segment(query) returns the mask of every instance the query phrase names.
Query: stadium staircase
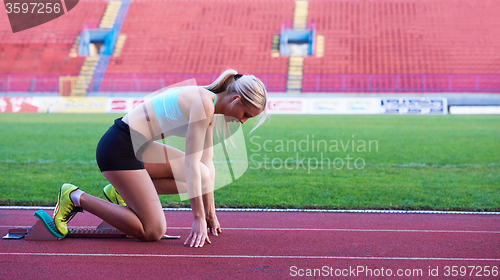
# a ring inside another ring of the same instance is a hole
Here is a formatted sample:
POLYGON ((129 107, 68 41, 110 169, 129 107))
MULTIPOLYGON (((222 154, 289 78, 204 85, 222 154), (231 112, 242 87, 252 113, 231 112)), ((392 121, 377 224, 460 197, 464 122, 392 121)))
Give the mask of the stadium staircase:
POLYGON ((99 25, 99 28, 108 29, 112 29, 115 22, 121 5, 122 5, 121 1, 109 1, 107 7, 99 25))
MULTIPOLYGON (((304 57, 298 56, 290 56, 288 62, 287 80, 286 87, 286 93, 301 93, 302 89, 303 69, 304 61, 304 57)), ((308 1, 301 0, 297 0, 295 3, 294 15, 293 17, 292 28, 296 30, 304 30, 307 28, 308 6, 308 1)))
POLYGON ((123 48, 124 45, 127 37, 126 34, 120 34, 118 37, 113 54, 113 57, 119 57, 123 48))
POLYGON ((304 57, 298 56, 291 56, 290 55, 288 64, 287 81, 287 93, 301 93, 303 72, 304 57))
POLYGON ((87 56, 80 70, 80 72, 76 80, 74 88, 72 92, 73 97, 74 96, 83 96, 87 93, 87 89, 90 83, 99 58, 98 56, 87 56))
POLYGON ((70 50, 69 57, 78 57, 78 51, 79 41, 80 35, 77 35, 75 38, 74 42, 70 50))
POLYGON ((233 68, 242 73, 254 74, 260 76, 270 91, 284 92, 286 87, 287 57, 272 57, 273 34, 275 35, 283 22, 290 22, 293 16, 295 2, 291 0, 280 0, 236 1, 231 0, 215 1, 172 0, 166 1, 134 0, 121 29, 127 36, 119 57, 112 55, 99 91, 112 91, 127 92, 156 90, 162 87, 194 78, 198 84, 211 83, 218 74, 229 68, 233 68))
MULTIPOLYGON (((114 24, 112 27, 116 32, 117 36, 112 44, 113 50, 112 54, 115 56, 120 54, 124 45, 126 37, 125 34, 120 34, 123 25, 132 0, 120 0, 121 4, 117 13, 115 17, 114 24)), ((108 65, 112 55, 101 55, 96 68, 93 78, 93 82, 91 86, 93 91, 98 91, 99 89, 106 71, 107 71, 108 65)))
MULTIPOLYGON (((84 62, 80 70, 79 76, 76 80, 75 87, 72 93, 75 96, 85 96, 90 85, 95 75, 95 71, 99 63, 103 60, 108 60, 108 58, 100 59, 99 54, 92 54, 86 57, 84 62)), ((119 12, 122 5, 122 1, 109 1, 99 24, 99 29, 113 29, 118 17, 119 12)), ((71 51, 70 56, 74 54, 74 46, 71 51)), ((79 36, 75 40, 76 46, 78 41, 79 36)))
POLYGON ((325 36, 323 35, 317 35, 316 38, 316 47, 315 56, 318 57, 322 57, 324 56, 325 42, 325 36))
POLYGON ((279 48, 280 40, 280 36, 279 34, 275 34, 274 36, 273 34, 273 38, 271 52, 271 57, 279 57, 280 55, 279 48))
MULTIPOLYGON (((230 68, 262 77, 270 92, 476 92, 500 91, 500 57, 500 17, 495 13, 500 7, 500 0, 405 1, 395 0, 358 1, 328 0, 250 0, 246 1, 226 0, 201 1, 189 0, 136 0, 132 1, 80 0, 77 9, 66 15, 37 27, 13 34, 7 19, 0 21, 0 90, 7 92, 56 92, 60 76, 81 76, 85 82, 78 87, 88 91, 143 92, 153 90, 191 78, 196 78, 199 84, 209 84, 218 73, 230 68), (279 28, 284 22, 288 28, 299 30, 315 25, 314 55, 299 57, 280 56, 279 28), (96 30, 100 27, 125 32, 113 34, 113 47, 106 49, 106 55, 101 54, 98 60, 77 55, 83 26, 87 26, 96 30), (131 8, 124 20, 129 4, 131 8), (90 76, 92 83, 86 88, 90 76)), ((5 5, 0 5, 0 14, 6 14, 5 5)))
POLYGON ((307 28, 308 5, 308 0, 298 0, 296 1, 295 2, 295 7, 293 19, 293 29, 297 29, 302 30, 307 28))

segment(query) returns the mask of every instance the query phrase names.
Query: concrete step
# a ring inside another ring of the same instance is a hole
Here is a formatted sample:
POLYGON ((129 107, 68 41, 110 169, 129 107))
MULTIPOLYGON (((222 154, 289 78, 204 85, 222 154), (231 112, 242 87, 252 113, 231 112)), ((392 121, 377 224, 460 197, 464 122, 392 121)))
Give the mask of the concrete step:
POLYGON ((317 35, 316 38, 316 54, 315 52, 316 57, 323 57, 324 55, 324 51, 325 39, 324 35, 317 35))
POLYGON ((303 71, 301 69, 299 70, 288 70, 288 75, 303 75, 303 71))
POLYGON ((126 40, 127 36, 126 34, 120 34, 117 39, 117 40, 113 54, 113 57, 117 57, 120 55, 126 40))
POLYGON ((92 76, 94 74, 94 70, 93 69, 91 70, 86 70, 82 69, 80 72, 79 76, 92 76))
POLYGON ((99 28, 112 28, 114 24, 121 5, 121 1, 109 1, 103 16, 101 19, 100 23, 99 28))
POLYGON ((75 90, 77 89, 73 90, 73 95, 78 97, 82 97, 86 95, 86 91, 84 90, 75 90))
POLYGON ((83 69, 88 70, 93 70, 96 66, 97 63, 93 63, 91 64, 86 64, 82 65, 82 69, 81 67, 82 71, 83 69))
POLYGON ((288 81, 287 83, 287 87, 290 88, 296 88, 300 89, 302 85, 302 81, 294 81, 292 82, 288 81))
POLYGON ((300 88, 301 88, 302 82, 303 81, 289 81, 285 84, 287 84, 287 87, 300 88))
POLYGON ((279 57, 280 53, 279 52, 279 45, 280 35, 274 34, 276 35, 273 35, 272 47, 271 54, 272 57, 279 57))
POLYGON ((291 57, 290 60, 295 61, 303 61, 304 59, 304 57, 291 57))

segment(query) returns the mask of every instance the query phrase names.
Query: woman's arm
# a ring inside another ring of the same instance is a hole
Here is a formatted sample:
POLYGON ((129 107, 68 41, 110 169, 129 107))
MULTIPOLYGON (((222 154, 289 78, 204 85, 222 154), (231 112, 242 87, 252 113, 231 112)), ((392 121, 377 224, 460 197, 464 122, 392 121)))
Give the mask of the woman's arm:
POLYGON ((200 98, 194 98, 190 110, 189 123, 186 138, 185 168, 186 178, 186 186, 192 210, 194 217, 194 221, 191 232, 186 241, 185 244, 191 239, 190 246, 200 247, 204 245, 205 241, 210 243, 207 232, 207 226, 205 212, 202 195, 203 193, 201 181, 200 163, 204 152, 206 133, 210 125, 209 121, 213 115, 214 109, 211 100, 200 94, 200 98))
POLYGON ((203 201, 207 223, 209 230, 216 236, 221 232, 220 225, 216 216, 215 211, 214 193, 215 175, 215 170, 213 162, 213 123, 210 123, 209 127, 206 133, 205 140, 205 145, 201 161, 204 165, 208 167, 210 174, 210 179, 208 185, 203 192, 203 201))

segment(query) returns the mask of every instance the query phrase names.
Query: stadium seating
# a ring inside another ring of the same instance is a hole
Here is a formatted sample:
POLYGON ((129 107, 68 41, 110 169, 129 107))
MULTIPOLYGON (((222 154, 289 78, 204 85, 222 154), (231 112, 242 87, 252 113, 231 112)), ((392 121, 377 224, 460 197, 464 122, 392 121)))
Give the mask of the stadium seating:
POLYGON ((57 78, 53 75, 70 75, 74 76, 78 74, 85 58, 81 57, 69 57, 70 50, 76 38, 86 24, 94 25, 99 22, 106 6, 106 0, 81 0, 76 7, 67 14, 62 16, 56 20, 41 25, 37 27, 16 33, 12 33, 4 5, 0 4, 0 42, 0 74, 11 74, 10 91, 44 91, 57 88, 57 78), (35 80, 22 76, 31 73, 31 77, 39 75, 45 76, 35 80), (31 85, 36 80, 36 86, 31 85))
MULTIPOLYGON (((106 91, 110 81, 117 78, 117 74, 138 73, 144 79, 149 74, 194 74, 194 78, 198 74, 218 74, 229 68, 233 68, 242 73, 258 74, 271 74, 266 76, 268 87, 285 89, 286 78, 276 78, 273 74, 287 74, 287 57, 271 57, 271 51, 273 35, 280 33, 281 23, 292 20, 294 4, 294 0, 263 0, 241 1, 229 0, 215 1, 174 0, 170 1, 146 0, 134 0, 131 4, 121 32, 128 36, 119 57, 112 57, 100 89, 106 91)), ((180 75, 179 80, 173 79, 162 83, 167 85, 173 81, 179 82, 188 77, 180 75)), ((210 79, 204 81, 196 79, 199 84, 206 84, 210 79)))
POLYGON ((309 0, 309 21, 316 23, 316 32, 325 36, 325 44, 324 57, 306 57, 304 64, 304 74, 303 91, 313 91, 320 88, 332 91, 358 91, 362 88, 374 91, 385 91, 392 89, 399 91, 427 91, 431 89, 435 91, 467 91, 478 87, 485 88, 499 86, 492 79, 482 75, 480 81, 473 75, 459 75, 463 74, 500 74, 500 17, 496 14, 500 9, 500 1, 495 0, 473 1, 468 0, 422 1, 395 0, 391 1, 355 1, 309 0), (371 77, 363 74, 378 74, 371 77), (451 81, 449 75, 453 75, 451 81))
MULTIPOLYGON (((316 34, 324 36, 323 57, 309 56, 304 61, 302 92, 477 92, 500 91, 500 19, 496 14, 500 7, 499 0, 457 0, 435 1, 385 0, 309 0, 307 21, 314 24, 316 34)), ((288 57, 272 57, 273 36, 279 35, 282 24, 290 25, 294 14, 295 0, 135 0, 131 3, 120 32, 126 39, 117 57, 111 57, 99 90, 105 92, 150 91, 194 77, 198 84, 208 84, 221 72, 229 68, 260 77, 271 92, 284 92, 287 83, 288 57)), ((86 24, 93 27, 98 25, 108 2, 104 0, 80 0, 75 9, 58 19, 35 28, 12 34, 7 16, 0 17, 0 92, 7 84, 11 91, 46 91, 57 88, 57 75, 78 75, 85 57, 69 57, 76 38, 86 24)), ((0 14, 5 15, 5 6, 0 4, 0 14)))

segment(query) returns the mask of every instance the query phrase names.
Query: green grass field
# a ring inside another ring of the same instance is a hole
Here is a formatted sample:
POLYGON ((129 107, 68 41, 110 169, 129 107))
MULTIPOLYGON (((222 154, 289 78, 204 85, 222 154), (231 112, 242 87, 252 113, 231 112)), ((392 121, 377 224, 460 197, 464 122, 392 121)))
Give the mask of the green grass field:
MULTIPOLYGON (((338 115, 311 116, 272 115, 270 119, 252 134, 248 135, 255 122, 249 121, 244 126, 249 168, 246 173, 234 182, 215 192, 216 202, 219 207, 318 208, 339 209, 416 209, 500 211, 500 116, 462 116, 454 115, 440 116, 360 115, 354 116, 338 115)), ((0 114, 0 205, 55 205, 58 189, 62 183, 69 182, 79 186, 88 193, 101 197, 101 188, 108 183, 100 172, 95 161, 95 148, 99 139, 118 115, 110 114, 0 114)), ((188 206, 177 196, 161 196, 165 206, 188 206)))

